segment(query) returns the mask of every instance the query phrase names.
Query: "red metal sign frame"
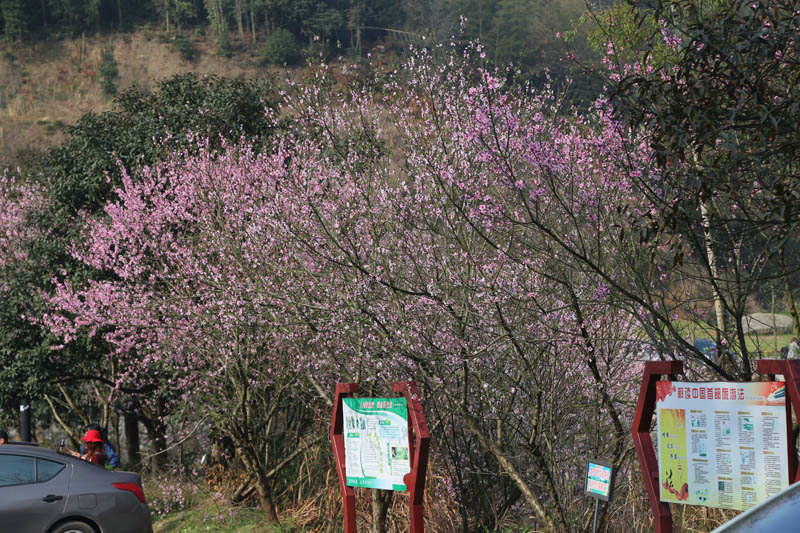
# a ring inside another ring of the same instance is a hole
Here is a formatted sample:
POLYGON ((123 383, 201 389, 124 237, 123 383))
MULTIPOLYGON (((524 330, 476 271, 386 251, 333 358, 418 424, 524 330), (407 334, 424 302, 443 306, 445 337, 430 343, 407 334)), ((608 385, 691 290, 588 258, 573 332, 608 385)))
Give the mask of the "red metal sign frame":
POLYGON ((409 473, 404 476, 404 482, 409 492, 409 509, 410 529, 411 533, 424 533, 423 503, 425 482, 429 452, 430 436, 416 383, 412 381, 393 382, 392 389, 398 396, 406 397, 409 416, 409 455, 412 460, 409 473))
POLYGON ((343 500, 344 528, 344 533, 357 533, 356 522, 355 495, 354 488, 346 485, 345 454, 343 427, 343 417, 342 400, 346 397, 351 397, 358 392, 359 387, 358 383, 338 383, 336 386, 331 425, 329 436, 332 447, 341 492, 343 500))
MULTIPOLYGON (((669 504, 660 501, 659 472, 655 449, 650 433, 656 406, 656 383, 663 375, 668 375, 670 380, 677 381, 677 375, 683 373, 683 363, 679 361, 657 361, 645 363, 637 405, 631 432, 654 519, 654 533, 672 533, 672 518, 669 504)), ((762 360, 757 361, 757 371, 767 376, 769 380, 774 380, 776 375, 784 375, 788 394, 786 406, 787 412, 787 442, 789 466, 789 484, 800 481, 800 470, 798 466, 795 443, 792 437, 792 406, 800 414, 800 360, 762 360)))
MULTIPOLYGON (((409 528, 411 533, 424 533, 424 523, 423 508, 425 481, 429 452, 430 436, 416 383, 412 381, 392 383, 392 391, 398 396, 406 398, 408 413, 408 426, 410 471, 403 479, 409 493, 409 528)), ((347 397, 353 397, 359 390, 359 383, 340 383, 336 385, 329 438, 331 443, 343 501, 344 533, 357 533, 355 499, 354 488, 346 485, 346 469, 343 427, 343 417, 342 400, 347 397)))

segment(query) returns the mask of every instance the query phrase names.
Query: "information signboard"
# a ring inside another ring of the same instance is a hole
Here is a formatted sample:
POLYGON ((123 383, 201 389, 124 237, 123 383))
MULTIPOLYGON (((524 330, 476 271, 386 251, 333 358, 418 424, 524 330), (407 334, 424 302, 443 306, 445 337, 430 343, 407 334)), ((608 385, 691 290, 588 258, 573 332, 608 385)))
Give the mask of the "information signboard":
POLYGON ((765 382, 743 383, 717 382, 701 383, 661 381, 656 383, 656 396, 660 501, 741 510, 749 508, 779 492, 789 484, 789 468, 786 425, 786 391, 784 382, 765 382))
POLYGON ((609 502, 613 488, 613 466, 609 463, 592 459, 588 461, 586 467, 586 473, 585 494, 609 502))
POLYGON ((403 478, 410 470, 408 423, 408 411, 406 398, 343 398, 344 440, 347 486, 405 491, 406 487, 403 478))

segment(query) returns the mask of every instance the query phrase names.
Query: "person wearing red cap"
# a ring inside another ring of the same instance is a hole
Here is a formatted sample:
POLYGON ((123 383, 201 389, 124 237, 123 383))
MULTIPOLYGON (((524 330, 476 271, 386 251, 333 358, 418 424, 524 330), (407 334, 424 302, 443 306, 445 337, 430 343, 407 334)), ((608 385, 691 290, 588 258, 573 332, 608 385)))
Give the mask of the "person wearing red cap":
POLYGON ((89 429, 82 439, 86 444, 86 451, 80 458, 97 465, 104 466, 107 460, 107 458, 103 450, 104 444, 100 431, 93 429, 89 429))

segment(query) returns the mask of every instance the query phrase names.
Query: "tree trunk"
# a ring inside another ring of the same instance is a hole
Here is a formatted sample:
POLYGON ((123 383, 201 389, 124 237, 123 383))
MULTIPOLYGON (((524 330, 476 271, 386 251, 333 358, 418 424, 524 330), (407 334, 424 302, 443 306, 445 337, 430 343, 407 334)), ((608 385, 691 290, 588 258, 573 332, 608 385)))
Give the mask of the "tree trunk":
POLYGON ((44 395, 45 400, 48 404, 51 410, 52 415, 56 421, 66 433, 72 442, 73 446, 78 447, 80 446, 80 435, 75 433, 70 425, 62 419, 57 410, 53 399, 48 395, 44 395))
POLYGON ((250 0, 249 8, 250 14, 250 22, 252 35, 253 45, 255 47, 257 40, 256 30, 255 17, 254 1, 250 0))
POLYGON ((259 474, 259 481, 257 484, 257 490, 263 511, 264 511, 266 520, 271 523, 278 523, 279 521, 277 510, 272 497, 272 492, 269 480, 265 478, 262 474, 259 474))
POLYGON ((709 271, 712 283, 714 305, 717 327, 717 347, 718 353, 721 353, 721 348, 720 341, 726 330, 726 322, 722 299, 718 284, 718 273, 711 229, 711 223, 708 205, 708 201, 701 201, 701 217, 705 243, 709 271))
POLYGON ((793 321, 793 325, 794 335, 800 337, 800 315, 797 309, 796 302, 794 298, 790 281, 788 275, 784 274, 784 279, 787 296, 789 311, 793 321))
POLYGON ((244 43, 245 38, 244 33, 243 17, 242 0, 235 0, 236 19, 239 33, 241 42, 244 43))
POLYGON ((214 15, 217 39, 218 43, 223 34, 223 25, 224 21, 221 0, 213 0, 213 4, 215 13, 214 15))
POLYGON ((389 507, 391 505, 393 492, 389 491, 373 489, 371 496, 372 522, 372 533, 386 533, 386 519, 389 507))
POLYGON ((568 528, 563 516, 559 511, 554 518, 548 511, 540 498, 520 473, 514 464, 491 438, 480 429, 470 413, 466 410, 466 406, 461 405, 462 415, 470 431, 487 451, 493 455, 507 475, 513 480, 521 492, 524 499, 548 530, 566 533, 568 528))
POLYGON ((235 445, 236 454, 242 462, 249 473, 255 475, 256 481, 256 489, 266 520, 271 523, 278 523, 279 521, 277 508, 273 499, 271 480, 270 474, 265 471, 265 466, 262 462, 263 458, 259 456, 258 452, 254 450, 250 442, 237 441, 235 445))
MULTIPOLYGON (((113 445, 119 453, 121 451, 120 432, 119 421, 120 423, 119 411, 115 410, 112 411, 112 416, 111 416, 113 431, 114 438, 113 445)), ((111 431, 108 432, 111 434, 111 431)))
POLYGON ((224 24, 223 12, 221 0, 215 0, 214 5, 215 5, 217 26, 217 32, 218 40, 222 37, 224 24))
POLYGON ((155 470, 160 472, 164 470, 167 464, 166 443, 166 437, 163 424, 155 420, 146 414, 140 418, 143 424, 144 424, 151 442, 153 443, 154 453, 151 459, 151 465, 155 470))
POLYGON ((137 469, 140 462, 140 439, 138 423, 138 416, 134 411, 129 411, 124 414, 124 423, 127 455, 128 467, 137 469))
POLYGON ((164 0, 165 25, 166 31, 168 33, 170 33, 171 28, 170 19, 170 0, 164 0))

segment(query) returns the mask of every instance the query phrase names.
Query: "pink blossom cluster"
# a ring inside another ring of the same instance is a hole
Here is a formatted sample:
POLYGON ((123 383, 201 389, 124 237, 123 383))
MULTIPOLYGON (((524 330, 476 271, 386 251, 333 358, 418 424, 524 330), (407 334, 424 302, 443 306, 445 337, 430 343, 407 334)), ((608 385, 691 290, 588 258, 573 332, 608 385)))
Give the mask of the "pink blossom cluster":
POLYGON ((25 218, 40 208, 45 204, 41 189, 35 184, 23 182, 7 171, 0 178, 0 269, 4 268, 13 264, 23 262, 28 259, 28 254, 24 245, 37 237, 37 231, 25 218))

